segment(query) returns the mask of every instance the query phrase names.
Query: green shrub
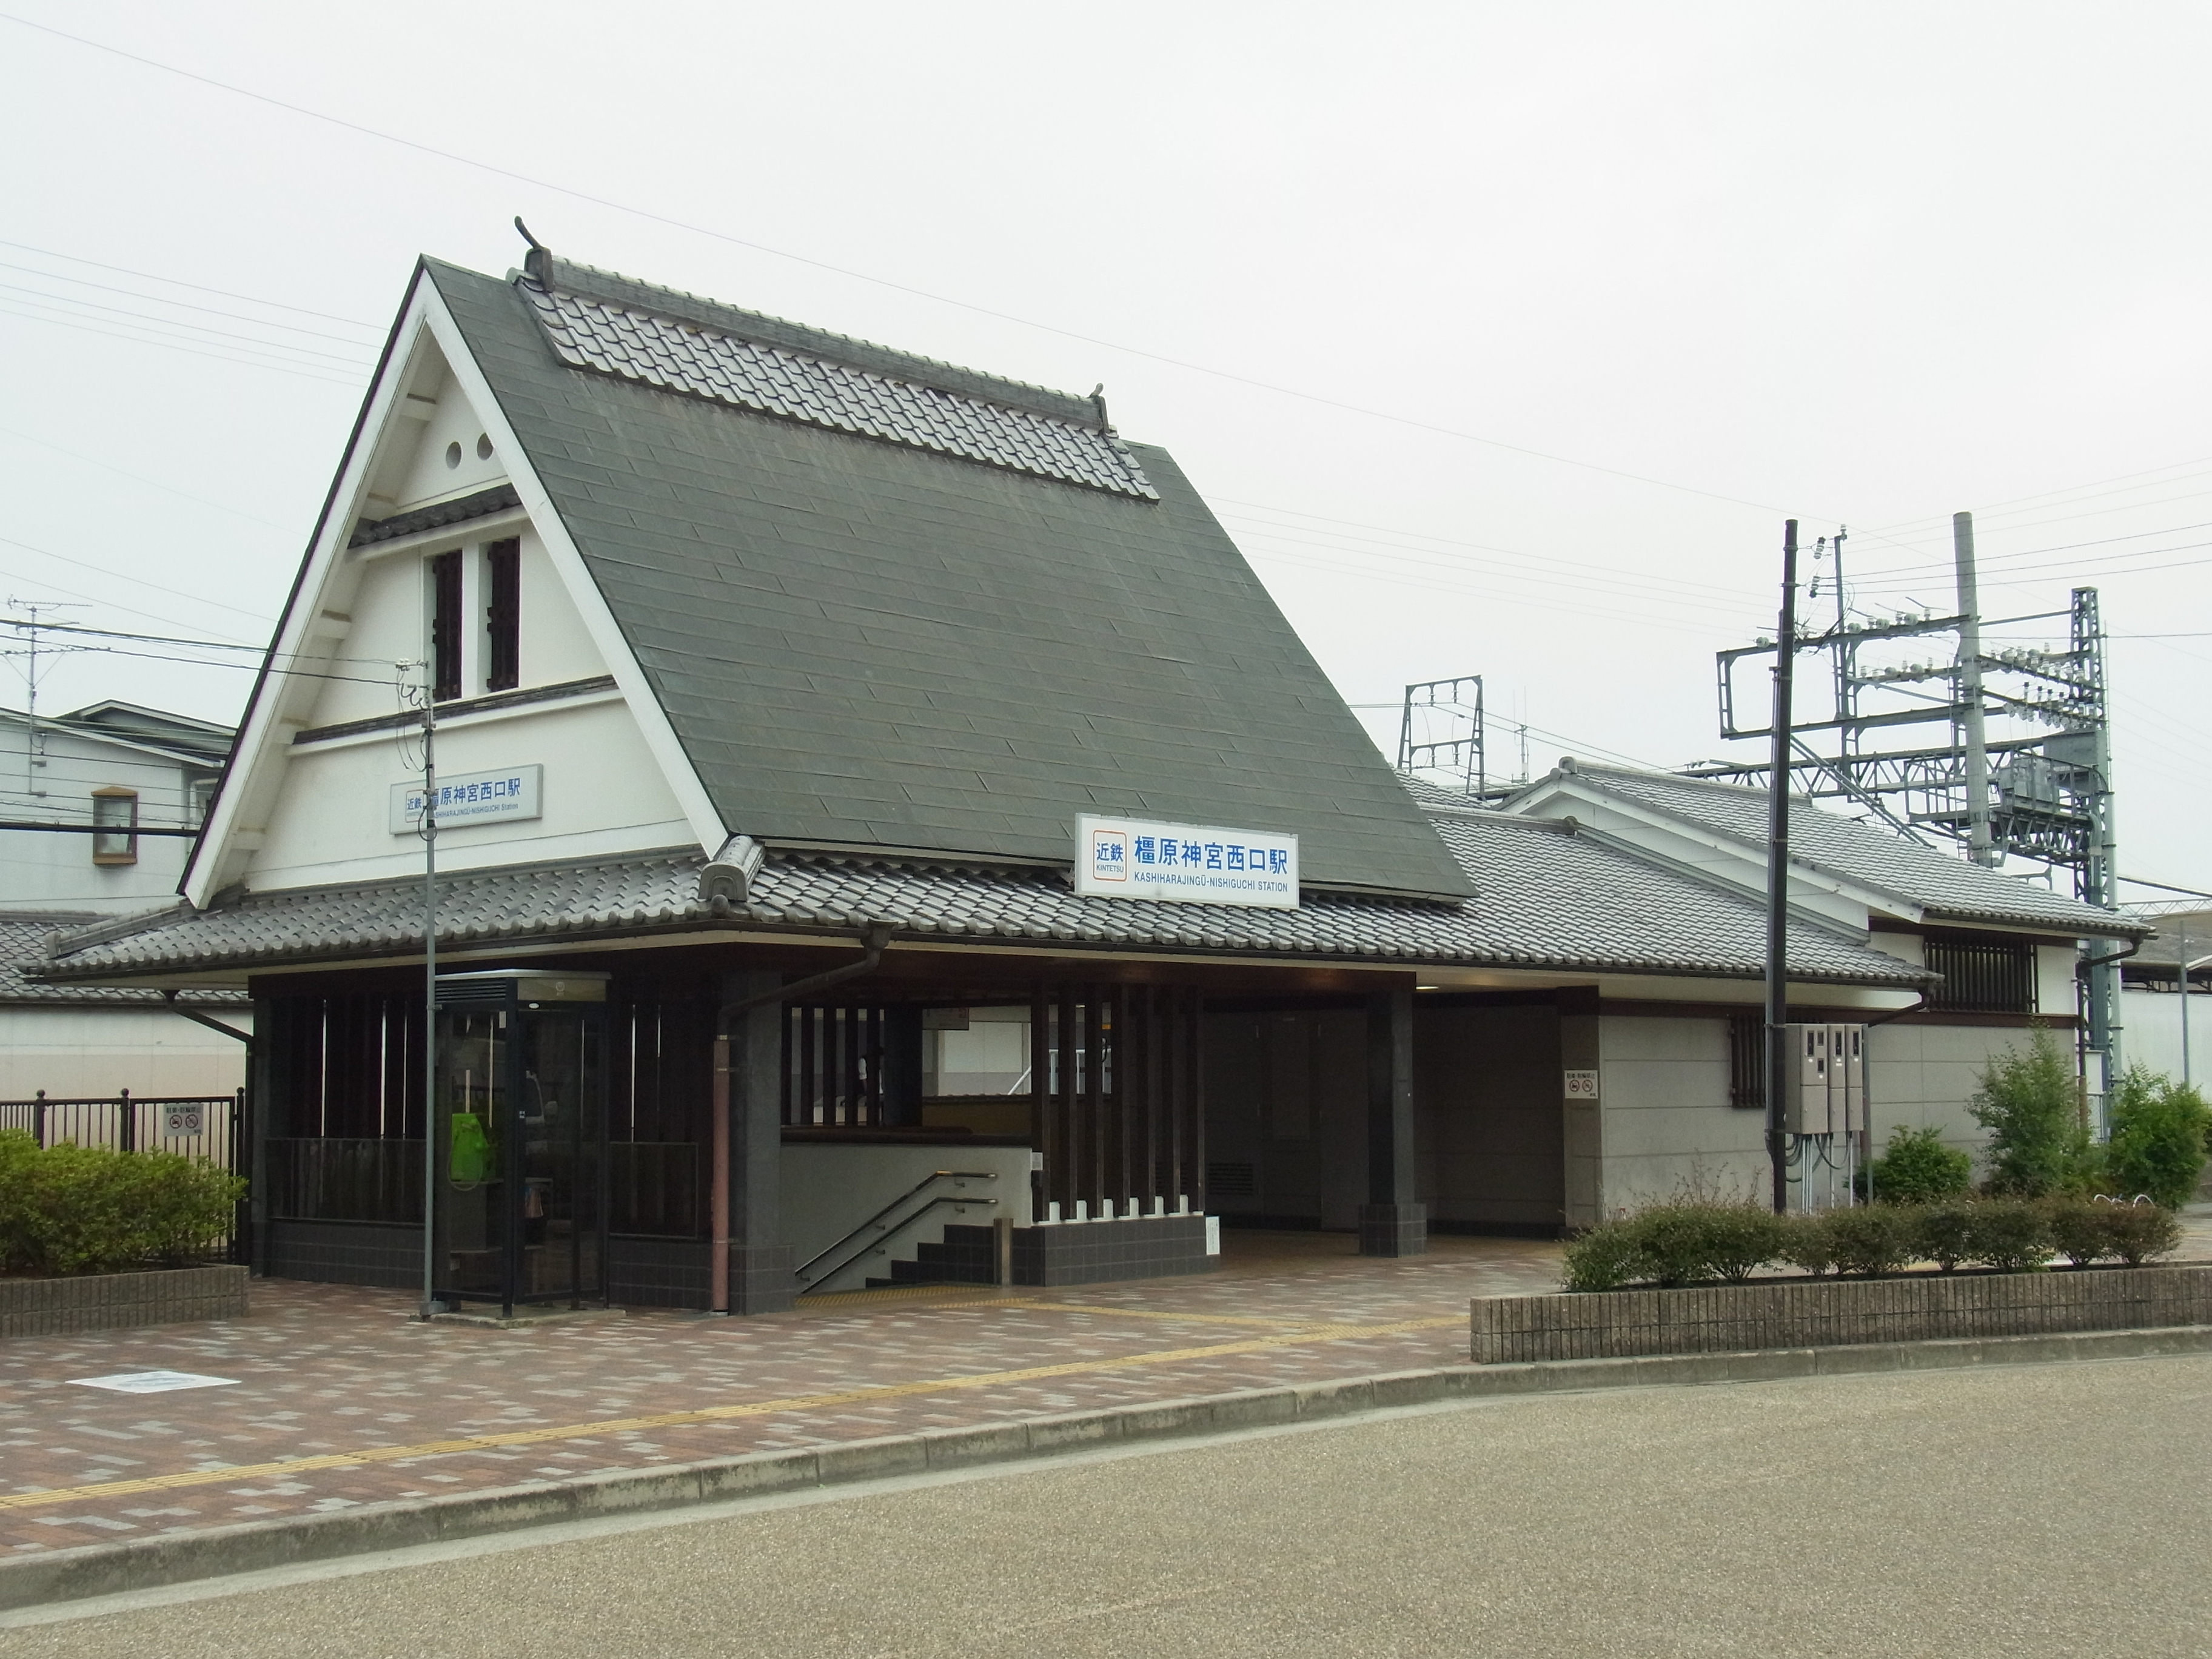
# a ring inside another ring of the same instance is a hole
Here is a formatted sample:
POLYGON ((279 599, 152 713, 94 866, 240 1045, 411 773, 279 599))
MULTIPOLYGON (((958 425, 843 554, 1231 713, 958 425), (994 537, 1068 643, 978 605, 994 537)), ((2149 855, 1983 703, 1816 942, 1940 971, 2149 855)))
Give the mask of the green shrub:
POLYGON ((1914 1219, 1911 1210, 1887 1202, 1828 1210, 1811 1218, 1826 1234, 1827 1252, 1839 1272, 1877 1278, 1898 1272, 1916 1255, 1914 1219))
POLYGON ((1910 1128, 1899 1124, 1892 1129, 1882 1154, 1855 1178, 1857 1195, 1875 1203, 1917 1204, 1957 1196, 1969 1190, 1972 1160, 1968 1152, 1946 1146, 1934 1128, 1910 1128))
POLYGON ((2138 1267, 2179 1247, 2182 1237, 2179 1218, 2170 1210, 2153 1203, 2107 1203, 2093 1205, 2101 1216, 2109 1254, 2116 1255, 2129 1267, 2138 1267))
POLYGON ((2104 1158, 2104 1176, 2115 1195, 2128 1199, 2141 1194, 2171 1210, 2193 1199, 2206 1160, 2212 1115, 2198 1091, 2132 1066, 2126 1071, 2109 1099, 2110 1134, 2104 1158))
POLYGON ((10 1270, 49 1275, 99 1273, 153 1263, 177 1263, 204 1255, 208 1246, 228 1231, 244 1182, 206 1162, 164 1152, 122 1152, 61 1144, 42 1149, 11 1146, 0 1154, 0 1239, 5 1239, 10 1270))
POLYGON ((1974 1218, 1978 1204, 1963 1196, 1917 1206, 1913 1220, 1912 1249, 1918 1257, 1935 1261, 1943 1273, 1954 1273, 1961 1263, 1973 1259, 1974 1218))
POLYGON ((2057 1195, 2043 1203, 2047 1233, 2053 1249, 2076 1267, 2087 1267, 2106 1255, 2114 1255, 2112 1230, 2106 1221, 2114 1206, 2075 1193, 2057 1195))
POLYGON ((2035 1197, 2067 1188, 2080 1180, 2088 1158, 2089 1140, 2081 1119, 2079 1094, 2074 1067, 2046 1030, 2039 1028, 2026 1054, 2014 1049, 1988 1063, 1968 1109, 1990 1135, 1985 1150, 1990 1191, 2002 1194, 2035 1197))
POLYGON ((1601 1224, 1574 1237, 1565 1248, 1564 1285, 1567 1291, 1582 1292, 1607 1291, 1650 1276, 1641 1249, 1627 1223, 1617 1222, 1601 1224))
POLYGON ((2032 1200, 1999 1196, 1985 1198, 1969 1206, 1969 1259, 2002 1272, 2036 1271, 2046 1266, 2054 1252, 2051 1233, 2044 1208, 2032 1200))
POLYGON ((29 1254, 24 1203, 27 1164, 40 1154, 34 1138, 23 1131, 0 1131, 0 1273, 15 1272, 27 1263, 29 1254))
POLYGON ((1822 1216, 1793 1213, 1782 1218, 1786 1225, 1778 1258, 1808 1275, 1820 1276, 1837 1269, 1836 1240, 1822 1216))
POLYGON ((1648 1267, 1650 1276, 1670 1286, 1720 1279, 1740 1281, 1780 1254, 1784 1229, 1781 1219, 1765 1208, 1753 1204, 1681 1202, 1650 1206, 1625 1223, 1648 1267))

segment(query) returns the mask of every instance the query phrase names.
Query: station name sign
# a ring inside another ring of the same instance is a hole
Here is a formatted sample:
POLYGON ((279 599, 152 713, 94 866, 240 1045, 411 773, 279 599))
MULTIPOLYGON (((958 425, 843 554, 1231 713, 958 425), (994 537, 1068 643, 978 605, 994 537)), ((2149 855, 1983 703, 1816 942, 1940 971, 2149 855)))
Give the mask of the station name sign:
POLYGON ((1199 826, 1085 815, 1077 818, 1074 889, 1083 895, 1218 905, 1296 909, 1299 902, 1298 842, 1296 836, 1210 826, 1199 826))
MULTIPOLYGON (((542 814, 542 765, 535 763, 498 770, 453 775, 439 778, 435 821, 441 830, 501 820, 537 820, 542 814)), ((392 786, 390 796, 390 830, 394 835, 414 834, 420 830, 426 795, 421 781, 392 786)))

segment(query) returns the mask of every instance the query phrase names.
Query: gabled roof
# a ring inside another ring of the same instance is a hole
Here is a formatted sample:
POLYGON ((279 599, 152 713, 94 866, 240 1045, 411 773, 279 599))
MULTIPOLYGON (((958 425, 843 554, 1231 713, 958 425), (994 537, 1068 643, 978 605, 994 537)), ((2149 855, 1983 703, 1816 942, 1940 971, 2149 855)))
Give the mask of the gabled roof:
MULTIPOLYGON (((904 938, 1019 948, 1151 950, 1184 954, 1289 957, 1358 966, 1471 966, 1754 980, 1764 971, 1764 923, 1758 905, 1653 866, 1556 824, 1488 813, 1443 821, 1438 828, 1483 897, 1457 903, 1310 894, 1297 911, 1153 902, 1077 896, 1059 871, 817 853, 772 853, 757 878, 749 904, 732 909, 726 924, 817 934, 889 920, 904 938)), ((97 926, 59 944, 52 973, 89 976, 254 968, 410 955, 421 949, 421 889, 414 878, 241 898, 202 913, 181 908, 134 928, 97 926)), ((673 852, 584 865, 455 874, 441 884, 441 948, 505 941, 577 941, 644 933, 696 931, 720 921, 698 897, 701 855, 673 852)), ((1911 990, 1930 977, 1908 963, 1824 928, 1793 924, 1788 938, 1792 976, 1806 981, 1911 990)))
POLYGON ((424 265, 718 813, 731 829, 775 844, 922 851, 1067 863, 1078 813, 1103 812, 1297 833, 1308 885, 1443 897, 1464 894, 1466 878, 1212 516, 1164 451, 1120 443, 1083 400, 886 351, 533 256, 538 280, 500 281, 431 261, 424 265))
MULTIPOLYGON (((2102 937, 2132 938, 2148 931, 2146 925, 1995 871, 1978 867, 1922 844, 1822 810, 1809 799, 1792 798, 1790 820, 1791 859, 1851 882, 1899 896, 1921 908, 1930 921, 1953 920, 2102 937)), ((1687 823, 1742 846, 1764 860, 1769 809, 1768 791, 1753 787, 1577 763, 1530 785, 1507 802, 1507 811, 1569 778, 1584 787, 1687 823)))
MULTIPOLYGON (((46 963, 47 940, 58 932, 81 931, 107 918, 76 912, 30 913, 0 914, 0 1006, 29 1005, 46 1006, 161 1006, 164 1000, 159 990, 135 987, 65 984, 27 976, 27 970, 46 963)), ((245 1006, 249 1000, 243 992, 217 988, 200 988, 179 994, 179 1000, 192 1006, 245 1006)))
MULTIPOLYGON (((235 728, 116 700, 106 700, 62 714, 40 716, 40 726, 98 741, 106 741, 202 767, 219 768, 235 739, 235 728)), ((27 720, 27 712, 0 708, 0 719, 27 720)))

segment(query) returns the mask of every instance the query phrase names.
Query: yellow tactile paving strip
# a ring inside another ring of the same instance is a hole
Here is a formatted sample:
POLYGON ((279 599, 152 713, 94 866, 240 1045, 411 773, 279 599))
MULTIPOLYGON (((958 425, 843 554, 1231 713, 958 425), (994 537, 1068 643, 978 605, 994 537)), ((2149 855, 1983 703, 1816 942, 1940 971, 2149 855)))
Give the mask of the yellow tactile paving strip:
POLYGON ((636 1309, 624 1318, 551 1322, 516 1330, 417 1322, 406 1293, 281 1281, 257 1281, 245 1319, 0 1342, 0 1556, 280 1520, 360 1505, 535 1486, 737 1456, 1395 1371, 1462 1359, 1468 1297, 1553 1289, 1559 1247, 1527 1241, 1437 1239, 1428 1257, 1363 1261, 1347 1237, 1231 1234, 1219 1270, 1188 1278, 1057 1289, 939 1286, 808 1299, 792 1313, 740 1321, 636 1309), (234 1386, 123 1396, 75 1385, 77 1379, 155 1369, 212 1375, 234 1386))
MULTIPOLYGON (((1037 1381, 1097 1371, 1200 1360, 1318 1341, 1343 1341, 1465 1325, 1463 1315, 1369 1327, 1314 1326, 1276 1336, 1095 1360, 933 1379, 849 1390, 446 1440, 263 1463, 188 1471, 48 1491, 0 1495, 0 1510, 20 1510, 243 1480, 288 1477, 302 1473, 433 1456, 443 1454, 579 1439, 852 1404, 1037 1381)), ((1224 1323, 1215 1316, 1082 1308, 1061 1310, 1224 1323)))

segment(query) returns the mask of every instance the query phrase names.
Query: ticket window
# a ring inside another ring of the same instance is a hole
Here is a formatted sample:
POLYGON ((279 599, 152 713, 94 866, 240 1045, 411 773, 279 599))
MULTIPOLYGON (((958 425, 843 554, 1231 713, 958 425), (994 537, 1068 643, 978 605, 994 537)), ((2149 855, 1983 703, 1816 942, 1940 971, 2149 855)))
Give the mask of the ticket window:
POLYGON ((437 1164, 432 1216, 437 1295, 450 1304, 597 1301, 605 1296, 605 975, 504 972, 441 976, 433 1151, 437 1164))

